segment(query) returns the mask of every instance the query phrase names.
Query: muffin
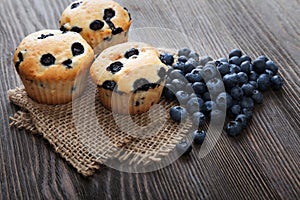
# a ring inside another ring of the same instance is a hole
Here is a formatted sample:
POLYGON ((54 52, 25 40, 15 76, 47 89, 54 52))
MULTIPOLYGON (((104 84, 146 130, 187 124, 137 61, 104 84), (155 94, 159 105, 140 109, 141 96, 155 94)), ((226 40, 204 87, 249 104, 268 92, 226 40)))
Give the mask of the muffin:
POLYGON ((95 54, 97 54, 104 50, 104 49, 117 44, 127 42, 128 40, 128 31, 132 22, 131 17, 127 9, 122 7, 117 3, 111 0, 84 0, 82 1, 76 1, 72 3, 66 8, 62 14, 60 21, 60 29, 63 31, 74 31, 80 33, 82 36, 90 45, 94 50, 95 54))
POLYGON ((157 49, 149 45, 144 43, 129 42, 127 43, 119 44, 106 49, 99 55, 91 67, 90 72, 93 82, 97 84, 101 103, 107 108, 116 113, 123 114, 131 114, 131 115, 143 113, 148 111, 152 105, 159 102, 164 85, 167 70, 167 66, 160 61, 159 57, 160 55, 157 49))
POLYGON ((80 34, 73 32, 64 32, 57 30, 43 30, 31 34, 24 38, 15 51, 13 60, 17 71, 25 87, 27 94, 34 100, 39 103, 48 104, 61 104, 66 103, 72 100, 72 96, 75 97, 79 95, 83 92, 90 67, 93 61, 94 55, 93 51, 89 44, 82 38, 80 34))

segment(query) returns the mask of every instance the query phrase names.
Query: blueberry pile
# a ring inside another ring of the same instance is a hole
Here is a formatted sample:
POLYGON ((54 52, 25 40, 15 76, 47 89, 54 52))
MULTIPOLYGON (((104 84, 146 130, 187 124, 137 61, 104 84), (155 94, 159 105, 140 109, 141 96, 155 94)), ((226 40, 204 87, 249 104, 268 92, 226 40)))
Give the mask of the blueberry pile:
MULTIPOLYGON (((175 60, 173 55, 168 53, 162 53, 160 56, 161 61, 169 67, 166 82, 163 92, 163 97, 169 101, 176 101, 180 104, 170 109, 170 118, 179 123, 186 121, 189 116, 193 124, 193 143, 201 145, 205 138, 206 132, 201 130, 206 121, 210 119, 216 119, 216 121, 226 115, 231 120, 225 127, 227 135, 232 136, 239 136, 246 127, 253 116, 253 111, 256 104, 261 104, 263 100, 263 93, 270 89, 279 90, 283 85, 283 78, 278 73, 278 67, 275 63, 265 56, 260 56, 253 60, 248 55, 244 55, 240 49, 234 49, 229 53, 228 58, 221 58, 214 61, 209 56, 201 57, 196 53, 187 48, 183 48, 178 51, 178 58, 175 60)), ((180 152, 190 152, 192 144, 185 141, 176 145, 176 149, 180 152)))

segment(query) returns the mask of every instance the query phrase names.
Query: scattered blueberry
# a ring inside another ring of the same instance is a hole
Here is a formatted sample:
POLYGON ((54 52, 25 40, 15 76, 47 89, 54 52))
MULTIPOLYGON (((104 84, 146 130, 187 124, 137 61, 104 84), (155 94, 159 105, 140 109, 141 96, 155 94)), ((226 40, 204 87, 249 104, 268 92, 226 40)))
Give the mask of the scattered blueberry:
POLYGON ((215 77, 217 73, 216 68, 215 66, 208 64, 206 65, 205 65, 202 71, 202 76, 205 80, 209 80, 215 77))
POLYGON ((249 61, 251 64, 252 59, 247 55, 244 55, 240 57, 240 62, 242 63, 246 61, 249 61))
POLYGON ((259 74, 265 73, 264 72, 266 68, 266 65, 265 60, 261 59, 255 59, 253 62, 252 67, 253 65, 253 71, 254 71, 259 74))
POLYGON ((179 91, 175 93, 175 95, 177 99, 178 102, 182 105, 184 105, 188 102, 189 98, 189 94, 185 91, 179 91))
POLYGON ((174 58, 172 54, 167 53, 163 53, 160 55, 160 59, 162 62, 163 63, 167 65, 172 65, 174 61, 174 58))
POLYGON ((240 72, 236 75, 238 75, 239 83, 241 85, 246 84, 248 81, 248 77, 246 73, 244 72, 240 72))
POLYGON ((253 109, 254 107, 254 102, 252 98, 250 97, 243 97, 241 101, 240 100, 240 104, 242 108, 246 108, 253 109))
POLYGON ((269 61, 266 62, 266 69, 267 69, 272 71, 274 75, 276 75, 278 71, 278 67, 274 62, 269 60, 269 61))
POLYGON ((192 97, 194 98, 190 98, 187 103, 186 108, 188 112, 188 113, 192 114, 196 112, 199 112, 201 109, 204 103, 204 102, 201 98, 197 97, 192 97))
POLYGON ((257 81, 258 85, 258 89, 262 91, 266 91, 266 90, 270 89, 271 85, 272 85, 271 81, 271 77, 268 75, 266 74, 262 74, 258 77, 257 81))
POLYGON ((245 61, 243 62, 242 62, 240 66, 241 70, 241 72, 243 72, 247 74, 250 74, 251 69, 251 65, 250 61, 245 61))
POLYGON ((246 128, 246 127, 248 124, 248 117, 247 119, 246 115, 242 114, 239 114, 235 119, 235 121, 241 124, 242 128, 246 128))
POLYGON ((277 75, 276 75, 271 78, 272 86, 275 90, 279 90, 278 89, 282 88, 283 84, 283 78, 281 76, 277 75))
POLYGON ((210 116, 208 115, 210 114, 212 110, 216 109, 216 105, 214 101, 206 101, 203 105, 201 110, 206 116, 210 116))
POLYGON ((260 55, 262 56, 257 57, 257 59, 261 59, 262 60, 265 62, 267 62, 269 59, 264 55, 260 55))
POLYGON ((183 56, 188 57, 190 55, 191 51, 189 48, 183 48, 178 51, 178 56, 183 56))
POLYGON ((203 95, 204 93, 208 91, 207 88, 206 84, 202 82, 196 82, 192 84, 192 89, 193 89, 195 94, 199 95, 203 95))
POLYGON ((199 69, 193 69, 191 72, 186 74, 185 77, 190 83, 193 83, 203 81, 203 79, 201 74, 201 70, 199 69))
POLYGON ((187 110, 183 107, 179 106, 175 106, 171 108, 170 111, 170 116, 173 121, 178 122, 183 122, 187 119, 188 115, 187 110))
POLYGON ((233 73, 234 74, 227 74, 223 77, 223 81, 226 88, 226 89, 230 89, 234 87, 239 83, 239 79, 237 74, 233 73))
POLYGON ((240 57, 242 56, 242 51, 239 49, 235 49, 231 50, 229 54, 229 58, 231 58, 235 56, 240 57))
POLYGON ((230 65, 228 63, 224 63, 222 62, 218 64, 217 67, 218 70, 222 76, 223 76, 229 73, 230 71, 230 65))
POLYGON ((240 59, 238 56, 234 56, 229 59, 229 64, 234 64, 239 66, 241 64, 240 59))
POLYGON ((178 62, 183 62, 184 63, 188 61, 188 58, 187 57, 182 55, 183 56, 179 56, 178 58, 178 62))
POLYGON ((180 143, 176 144, 176 149, 179 154, 182 154, 182 156, 187 156, 192 150, 192 144, 189 142, 185 140, 182 140, 180 143))
POLYGON ((252 97, 253 101, 258 104, 261 104, 263 101, 263 94, 258 90, 254 90, 251 97, 252 97))
POLYGON ((235 121, 230 121, 227 125, 226 130, 227 134, 232 137, 234 137, 240 135, 242 131, 242 126, 239 122, 235 121))
POLYGON ((250 74, 248 76, 248 80, 251 81, 257 81, 258 77, 258 74, 254 71, 250 71, 250 74))
POLYGON ((205 57, 201 57, 199 61, 199 64, 202 66, 204 66, 209 62, 214 60, 212 58, 208 56, 203 56, 205 57))
POLYGON ((196 129, 193 133, 193 143, 198 145, 202 145, 204 141, 206 136, 206 132, 202 130, 203 131, 197 130, 196 129))
POLYGON ((198 62, 199 60, 199 54, 196 52, 191 52, 188 57, 191 58, 192 58, 196 61, 198 62))
POLYGON ((253 85, 249 83, 245 83, 247 84, 243 84, 241 88, 242 88, 243 92, 244 95, 247 96, 252 96, 253 92, 255 89, 253 85))
POLYGON ((193 125, 199 128, 200 127, 204 125, 206 121, 206 119, 205 115, 201 112, 195 112, 194 114, 193 112, 192 119, 193 125))
POLYGON ((191 71, 195 69, 195 67, 193 63, 189 60, 184 64, 183 70, 184 74, 190 73, 191 71))
POLYGON ((171 84, 165 84, 163 91, 163 95, 167 100, 172 101, 176 99, 175 92, 174 94, 175 89, 173 85, 171 84))
POLYGON ((241 113, 241 106, 238 104, 233 105, 230 109, 230 113, 232 116, 236 116, 241 113))
POLYGON ((176 62, 173 66, 174 69, 177 69, 183 71, 185 64, 184 62, 178 62, 180 61, 176 62))
POLYGON ((237 100, 240 100, 244 95, 244 93, 241 87, 234 87, 231 89, 231 93, 230 93, 232 97, 233 98, 237 100))

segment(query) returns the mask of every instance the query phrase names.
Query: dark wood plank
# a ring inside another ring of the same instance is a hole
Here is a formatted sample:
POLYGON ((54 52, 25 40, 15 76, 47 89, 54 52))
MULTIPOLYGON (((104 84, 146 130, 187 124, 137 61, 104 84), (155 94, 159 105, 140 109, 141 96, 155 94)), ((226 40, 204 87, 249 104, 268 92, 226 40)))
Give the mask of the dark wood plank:
POLYGON ((71 1, 31 0, 3 0, 0 9, 0 48, 1 58, 0 109, 1 113, 0 140, 0 199, 146 199, 300 199, 300 154, 299 150, 300 116, 299 96, 300 92, 300 72, 299 68, 300 56, 300 32, 298 24, 300 20, 299 1, 269 0, 264 1, 254 0, 231 1, 221 0, 154 1, 120 0, 119 2, 130 10, 134 19, 133 29, 149 27, 167 28, 185 34, 189 39, 186 43, 203 55, 207 54, 216 57, 225 56, 230 49, 238 47, 253 57, 264 53, 280 65, 280 74, 285 78, 285 85, 282 91, 276 92, 272 91, 267 93, 263 105, 256 108, 254 118, 242 137, 231 139, 223 133, 216 146, 205 158, 201 158, 194 152, 189 157, 180 159, 163 169, 154 172, 142 174, 132 174, 120 172, 103 166, 101 170, 92 177, 86 178, 79 174, 53 151, 50 145, 40 137, 9 127, 8 117, 19 109, 9 103, 6 91, 21 84, 12 64, 12 55, 19 42, 28 34, 41 29, 57 29, 60 14, 71 1))

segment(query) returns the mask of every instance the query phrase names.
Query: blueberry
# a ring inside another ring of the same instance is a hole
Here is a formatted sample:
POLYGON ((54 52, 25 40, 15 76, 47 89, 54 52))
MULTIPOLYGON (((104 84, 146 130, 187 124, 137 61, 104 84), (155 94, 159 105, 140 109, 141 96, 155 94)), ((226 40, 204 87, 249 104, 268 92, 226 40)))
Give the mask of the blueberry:
POLYGON ((244 55, 240 57, 240 62, 242 63, 246 61, 250 62, 250 64, 252 60, 251 59, 248 55, 244 55))
POLYGON ((263 101, 263 95, 260 91, 256 90, 254 90, 251 97, 252 97, 253 101, 258 104, 261 104, 263 101))
POLYGON ((144 78, 139 78, 141 79, 138 79, 134 82, 133 87, 135 91, 138 90, 148 90, 149 81, 144 78))
POLYGON ((266 90, 270 89, 271 85, 272 85, 270 76, 266 74, 262 74, 258 77, 257 81, 258 85, 258 89, 262 91, 266 91, 266 90))
POLYGON ((89 28, 90 26, 90 29, 95 31, 100 30, 104 27, 104 22, 103 22, 100 20, 95 20, 90 24, 89 28))
POLYGON ((163 90, 163 94, 162 92, 163 96, 167 99, 166 100, 172 101, 176 99, 175 92, 174 94, 175 89, 173 85, 169 84, 165 84, 165 86, 163 90))
POLYGON ((178 69, 173 69, 175 70, 171 70, 169 74, 169 77, 172 79, 178 79, 182 80, 185 79, 184 75, 182 71, 178 69))
POLYGON ((194 90, 195 94, 200 95, 205 94, 203 93, 207 92, 207 87, 205 83, 201 82, 196 82, 192 84, 192 89, 194 90))
POLYGON ((251 65, 250 61, 245 61, 243 62, 242 62, 240 66, 241 70, 241 72, 243 72, 247 74, 250 74, 251 69, 250 71, 251 65))
POLYGON ((203 131, 197 130, 196 129, 193 133, 193 143, 198 145, 202 145, 204 141, 206 136, 206 132, 202 130, 203 131))
POLYGON ((185 91, 177 91, 175 94, 178 101, 181 105, 184 105, 188 102, 189 98, 189 94, 185 91))
POLYGON ((83 29, 77 26, 73 26, 75 27, 72 27, 70 31, 71 31, 75 32, 80 33, 83 29))
POLYGON ((62 64, 66 66, 67 69, 71 69, 72 68, 71 63, 72 65, 72 60, 70 59, 68 59, 62 62, 62 64))
POLYGON ((187 61, 184 65, 184 66, 183 70, 184 74, 190 73, 191 71, 195 69, 195 67, 193 63, 189 61, 187 61))
POLYGON ((160 81, 164 80, 167 74, 167 72, 165 68, 163 67, 161 67, 158 71, 157 73, 160 78, 160 81))
POLYGON ((230 73, 237 73, 241 72, 241 68, 237 65, 235 64, 230 64, 230 73))
POLYGON ((206 120, 206 119, 205 115, 201 112, 195 112, 194 114, 193 112, 192 119, 193 125, 197 127, 198 128, 199 128, 205 124, 206 120))
POLYGON ((109 64, 111 65, 107 67, 106 70, 112 72, 110 73, 114 74, 118 72, 123 68, 123 64, 121 62, 117 61, 118 62, 115 62, 111 64, 109 64))
POLYGON ((235 56, 240 57, 242 56, 242 51, 239 49, 235 49, 231 50, 229 54, 229 58, 231 58, 235 56))
POLYGON ((199 69, 195 69, 193 70, 189 73, 186 74, 185 77, 190 83, 193 83, 203 81, 202 75, 201 74, 201 70, 199 69))
POLYGON ((255 89, 253 85, 249 83, 245 83, 247 84, 243 84, 242 87, 241 87, 245 96, 252 96, 253 92, 255 89))
POLYGON ((199 63, 201 66, 204 66, 209 62, 214 60, 210 57, 208 56, 204 56, 200 58, 199 63))
POLYGON ((235 119, 235 121, 241 124, 242 128, 246 128, 246 127, 248 124, 248 117, 247 119, 246 115, 242 114, 239 114, 235 119))
POLYGON ((192 58, 196 61, 198 62, 199 60, 199 54, 195 52, 191 52, 188 57, 191 58, 192 58))
POLYGON ((260 55, 262 56, 257 57, 257 59, 261 59, 262 60, 265 62, 267 62, 269 59, 264 55, 260 55))
POLYGON ((241 106, 238 104, 233 105, 230 109, 230 113, 232 116, 236 116, 240 114, 241 112, 241 106))
POLYGON ((205 101, 203 102, 210 101, 211 100, 211 96, 209 92, 205 92, 202 96, 202 99, 205 101))
POLYGON ((84 53, 84 47, 81 43, 77 42, 76 42, 72 44, 71 48, 72 54, 73 56, 77 56, 80 55, 84 53))
POLYGON ((264 60, 262 59, 256 59, 253 61, 252 68, 253 66, 253 71, 254 71, 259 74, 265 73, 264 72, 266 68, 266 64, 264 60))
POLYGON ((228 63, 228 60, 225 58, 219 58, 217 61, 221 63, 228 63))
POLYGON ((123 29, 121 27, 117 27, 119 28, 112 29, 112 34, 115 35, 116 35, 123 32, 123 29))
POLYGON ((244 72, 240 72, 237 74, 239 79, 239 84, 242 85, 248 82, 248 77, 246 73, 244 72))
POLYGON ((47 66, 54 65, 55 64, 56 58, 51 54, 50 53, 42 55, 42 56, 40 60, 41 64, 45 65, 43 66, 47 66))
POLYGON ((259 75, 254 71, 250 71, 250 74, 248 76, 248 80, 251 81, 257 81, 259 75))
POLYGON ((274 62, 269 60, 269 61, 266 62, 266 69, 267 69, 272 71, 274 75, 276 75, 278 71, 278 67, 274 62))
POLYGON ((250 97, 243 97, 241 101, 240 100, 240 104, 242 108, 246 108, 253 109, 254 107, 254 102, 252 98, 250 97))
POLYGON ((125 6, 124 9, 128 14, 129 16, 129 21, 133 20, 132 19, 131 15, 129 11, 125 6))
POLYGON ((226 131, 229 136, 234 137, 240 135, 242 131, 242 126, 239 122, 235 121, 230 121, 227 125, 226 127, 226 131))
POLYGON ((251 120, 253 116, 253 110, 250 108, 242 108, 242 114, 243 114, 248 118, 246 119, 251 120))
POLYGON ((51 36, 54 36, 54 34, 50 33, 46 35, 42 34, 40 34, 42 35, 37 38, 39 39, 44 39, 51 36))
POLYGON ((179 56, 183 56, 188 57, 191 52, 192 51, 188 48, 181 48, 180 50, 179 48, 178 55, 179 56))
POLYGON ((276 75, 271 78, 272 87, 276 90, 278 90, 282 88, 284 82, 282 77, 278 75, 276 75))
POLYGON ((162 62, 163 63, 167 65, 172 65, 174 61, 174 58, 172 54, 167 53, 163 53, 160 55, 160 59, 162 62))
POLYGON ((273 77, 274 75, 274 74, 271 70, 267 69, 266 69, 264 73, 265 74, 270 75, 268 76, 273 77))
POLYGON ((225 110, 227 108, 231 107, 232 103, 232 99, 231 95, 225 92, 220 93, 217 97, 216 100, 216 102, 217 106, 223 110, 225 110))
POLYGON ((231 93, 232 98, 236 99, 237 100, 243 99, 242 98, 244 95, 244 93, 241 87, 233 87, 231 90, 230 95, 231 93))
POLYGON ((237 74, 233 73, 234 74, 227 74, 223 77, 223 81, 226 88, 226 89, 230 89, 234 87, 239 83, 239 79, 237 74))
POLYGON ((216 68, 215 66, 208 64, 206 65, 205 65, 202 71, 202 76, 205 80, 209 80, 215 77, 217 73, 216 68))
POLYGON ((226 115, 222 110, 214 109, 216 110, 212 110, 210 114, 211 122, 211 123, 215 125, 219 125, 223 123, 224 123, 226 115))
POLYGON ((105 81, 102 85, 103 88, 109 90, 113 91, 116 86, 116 82, 112 81, 105 81))
POLYGON ((186 86, 186 82, 180 79, 173 79, 171 83, 174 87, 176 91, 183 90, 186 86))
POLYGON ((220 63, 217 67, 218 70, 221 75, 223 76, 229 73, 230 71, 230 65, 227 63, 222 63, 224 62, 220 63))
POLYGON ((182 156, 187 156, 192 150, 192 144, 189 142, 185 140, 182 140, 180 143, 176 144, 176 151, 180 154, 182 154, 182 156))
POLYGON ((180 106, 175 106, 171 108, 170 111, 170 116, 173 121, 178 122, 183 122, 187 119, 188 115, 188 114, 185 108, 180 106))
POLYGON ((204 103, 202 99, 197 97, 192 97, 194 98, 189 99, 187 103, 186 108, 188 112, 188 113, 192 114, 196 112, 199 112, 202 107, 204 103))
POLYGON ((258 87, 258 85, 256 81, 249 81, 249 84, 253 85, 254 89, 256 90, 258 87))
POLYGON ((184 62, 178 62, 180 61, 176 62, 173 66, 174 69, 177 69, 183 71, 185 64, 184 62))
POLYGON ((132 56, 137 55, 139 55, 139 50, 135 48, 133 48, 129 49, 129 50, 125 52, 124 57, 128 59, 132 56))
POLYGON ((201 111, 207 116, 209 115, 212 110, 216 109, 216 105, 215 102, 211 101, 206 101, 203 105, 201 111))
POLYGON ((82 2, 75 2, 77 3, 73 3, 71 6, 71 9, 74 9, 78 7, 82 2))
POLYGON ((178 62, 183 62, 183 63, 187 62, 188 58, 187 57, 182 55, 183 56, 179 56, 178 58, 178 62))
POLYGON ((104 14, 103 18, 105 21, 109 20, 115 16, 115 11, 111 8, 107 9, 104 10, 104 14))
POLYGON ((241 64, 240 59, 238 56, 234 56, 229 59, 229 64, 234 64, 239 66, 241 64))
POLYGON ((223 81, 217 78, 212 78, 214 79, 209 80, 206 84, 209 92, 213 95, 216 95, 222 92, 223 90, 224 92, 224 86, 223 81))

